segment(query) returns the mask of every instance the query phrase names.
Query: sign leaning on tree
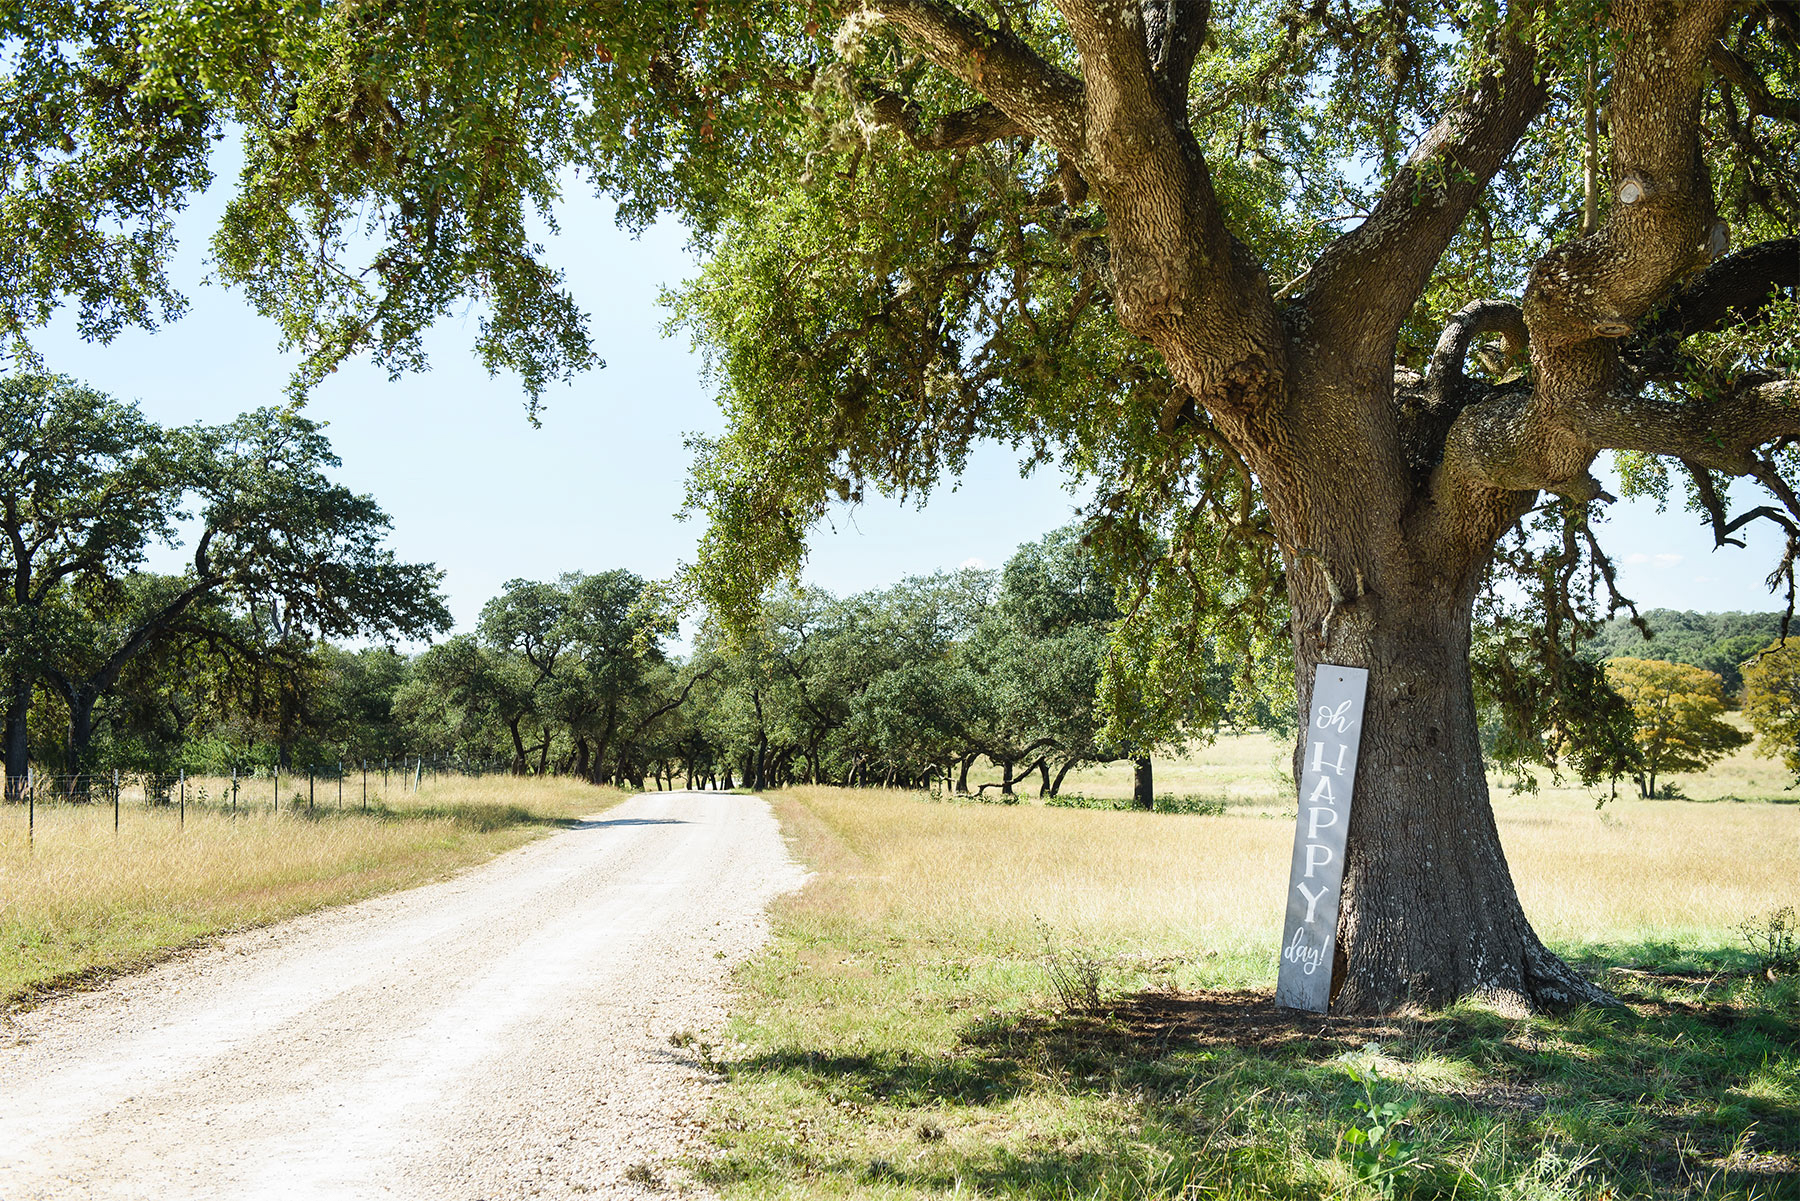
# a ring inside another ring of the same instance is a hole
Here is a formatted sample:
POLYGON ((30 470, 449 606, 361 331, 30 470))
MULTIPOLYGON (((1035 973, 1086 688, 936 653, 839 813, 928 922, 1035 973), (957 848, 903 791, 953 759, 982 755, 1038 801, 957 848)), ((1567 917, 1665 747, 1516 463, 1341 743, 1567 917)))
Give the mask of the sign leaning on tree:
POLYGON ((1306 724, 1297 823, 1276 996, 1279 1006, 1325 1013, 1331 1000, 1335 940, 1348 825, 1367 686, 1367 670, 1319 663, 1312 692, 1310 719, 1306 724))

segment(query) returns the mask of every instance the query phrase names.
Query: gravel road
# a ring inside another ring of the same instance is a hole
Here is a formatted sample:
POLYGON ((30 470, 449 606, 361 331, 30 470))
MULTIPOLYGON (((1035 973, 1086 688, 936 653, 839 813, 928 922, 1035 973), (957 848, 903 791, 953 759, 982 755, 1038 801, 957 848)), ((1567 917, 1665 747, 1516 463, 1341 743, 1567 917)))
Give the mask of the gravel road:
POLYGON ((717 1031, 725 1011, 728 972, 766 938, 765 904, 802 881, 764 801, 720 793, 651 793, 443 882, 245 933, 103 988, 56 999, 0 1027, 0 1201, 46 1198, 377 1198, 462 1199, 659 1196, 698 1192, 671 1161, 694 1148, 707 1080, 692 1051, 671 1046, 672 1033, 717 1031))

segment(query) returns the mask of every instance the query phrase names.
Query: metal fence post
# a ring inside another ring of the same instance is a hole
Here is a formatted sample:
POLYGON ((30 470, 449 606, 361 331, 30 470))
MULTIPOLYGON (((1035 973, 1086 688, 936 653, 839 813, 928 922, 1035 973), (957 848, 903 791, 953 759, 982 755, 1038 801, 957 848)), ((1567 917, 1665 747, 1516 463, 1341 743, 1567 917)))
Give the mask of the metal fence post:
POLYGON ((343 764, 341 758, 337 765, 337 806, 340 812, 343 810, 343 764))
POLYGON ((235 765, 232 770, 231 803, 231 812, 235 816, 237 807, 238 785, 238 769, 235 765))
POLYGON ((273 812, 279 813, 279 765, 278 763, 272 769, 274 782, 273 799, 273 812))
POLYGON ((120 820, 119 771, 114 769, 113 774, 112 789, 113 793, 115 824, 115 835, 119 834, 120 820))
POLYGON ((185 829, 185 802, 186 796, 185 771, 183 767, 179 774, 179 812, 178 823, 179 827, 185 829))

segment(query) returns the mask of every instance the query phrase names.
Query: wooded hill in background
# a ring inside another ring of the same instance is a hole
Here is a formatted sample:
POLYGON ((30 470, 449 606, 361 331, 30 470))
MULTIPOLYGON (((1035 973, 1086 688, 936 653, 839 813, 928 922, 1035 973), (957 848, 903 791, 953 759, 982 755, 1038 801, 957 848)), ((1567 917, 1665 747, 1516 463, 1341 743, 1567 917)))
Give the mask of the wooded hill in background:
POLYGON ((1721 676, 1727 697, 1736 697, 1743 688, 1742 664, 1781 636, 1781 612, 1742 612, 1706 613, 1651 608, 1641 615, 1653 637, 1646 639, 1642 631, 1627 617, 1610 618, 1582 649, 1584 655, 1596 662, 1622 657, 1661 660, 1698 666, 1721 676))

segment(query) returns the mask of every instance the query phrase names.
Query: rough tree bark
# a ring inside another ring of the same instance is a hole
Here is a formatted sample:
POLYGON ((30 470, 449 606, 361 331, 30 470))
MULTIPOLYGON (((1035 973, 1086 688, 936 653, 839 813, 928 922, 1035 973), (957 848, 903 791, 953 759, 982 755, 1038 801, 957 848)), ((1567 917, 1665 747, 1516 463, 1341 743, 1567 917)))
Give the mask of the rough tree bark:
POLYGON ((1162 353, 1179 390, 1256 477, 1286 566, 1302 712, 1319 662, 1367 667, 1368 696, 1340 919, 1339 1011, 1368 1012, 1486 992, 1553 1007, 1609 999, 1545 949, 1524 917, 1495 828, 1482 766, 1468 664, 1472 607, 1499 538, 1548 491, 1583 501, 1600 495, 1588 468, 1602 448, 1645 449, 1745 474, 1758 440, 1800 431, 1791 384, 1760 384, 1709 413, 1649 402, 1619 352, 1649 311, 1725 245, 1697 149, 1699 100, 1709 52, 1730 8, 1723 0, 1617 0, 1611 19, 1622 44, 1611 105, 1611 203, 1593 233, 1562 244, 1534 267, 1522 305, 1471 305, 1446 332, 1429 376, 1396 392, 1396 338, 1451 239, 1547 100, 1532 46, 1509 30, 1495 40, 1493 71, 1442 117, 1363 222, 1338 239, 1314 264, 1296 295, 1278 302, 1262 269, 1227 227, 1186 114, 1190 68, 1210 17, 1206 2, 1062 3, 1080 61, 1079 79, 1046 62, 1015 36, 930 0, 872 0, 870 6, 937 65, 982 92, 1012 125, 1060 151, 1105 212, 1111 290, 1119 321, 1162 353), (1464 380, 1461 363, 1473 338, 1490 333, 1531 349, 1531 383, 1500 388, 1464 380))

